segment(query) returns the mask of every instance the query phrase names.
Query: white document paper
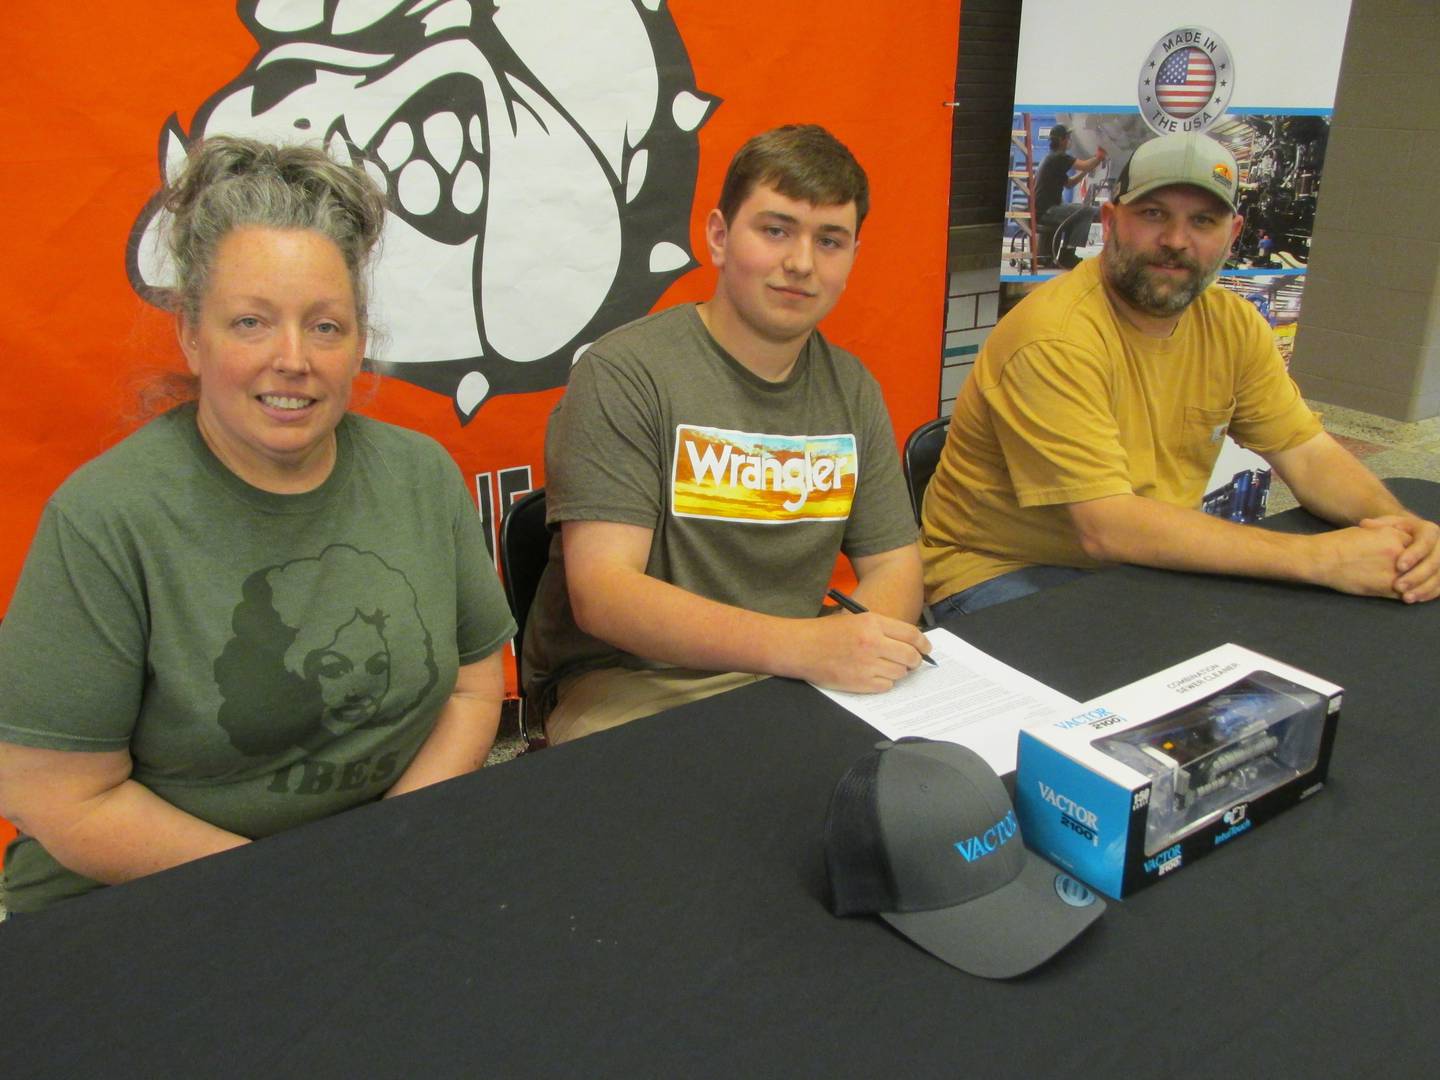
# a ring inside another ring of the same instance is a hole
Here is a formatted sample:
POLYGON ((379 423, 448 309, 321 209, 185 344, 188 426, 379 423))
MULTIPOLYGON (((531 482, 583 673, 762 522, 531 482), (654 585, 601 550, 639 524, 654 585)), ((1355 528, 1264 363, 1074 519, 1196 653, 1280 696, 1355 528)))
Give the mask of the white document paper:
POLYGON ((857 694, 820 688, 821 692, 893 739, 912 736, 955 742, 976 751, 1000 774, 1015 770, 1019 730, 1059 713, 1074 714, 1079 703, 971 645, 945 629, 926 631, 938 666, 922 665, 881 694, 857 694))

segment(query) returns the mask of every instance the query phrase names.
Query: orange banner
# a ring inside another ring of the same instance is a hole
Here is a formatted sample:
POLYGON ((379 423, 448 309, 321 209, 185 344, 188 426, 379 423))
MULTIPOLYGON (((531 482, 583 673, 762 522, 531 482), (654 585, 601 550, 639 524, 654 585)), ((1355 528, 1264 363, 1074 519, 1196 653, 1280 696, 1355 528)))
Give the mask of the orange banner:
POLYGON ((556 0, 525 5, 328 0, 303 3, 146 0, 129 4, 21 5, 7 12, 7 62, 0 76, 0 197, 11 215, 3 265, 3 355, 9 375, 0 408, 0 610, 7 604, 45 499, 67 475, 142 423, 140 391, 157 373, 182 367, 171 318, 143 298, 164 272, 148 245, 151 200, 166 162, 205 132, 298 130, 363 151, 400 206, 387 230, 385 260, 411 259, 406 273, 380 271, 376 302, 387 337, 384 376, 365 376, 357 408, 437 437, 459 462, 493 528, 504 503, 542 480, 543 428, 576 351, 604 329, 655 308, 709 295, 702 229, 730 155, 749 134, 785 122, 821 122, 847 142, 870 173, 874 201, 847 294, 825 326, 828 337, 862 357, 882 382, 899 438, 936 411, 943 313, 950 136, 959 0, 916 0, 902 10, 864 0, 835 0, 820 7, 795 0, 556 0))

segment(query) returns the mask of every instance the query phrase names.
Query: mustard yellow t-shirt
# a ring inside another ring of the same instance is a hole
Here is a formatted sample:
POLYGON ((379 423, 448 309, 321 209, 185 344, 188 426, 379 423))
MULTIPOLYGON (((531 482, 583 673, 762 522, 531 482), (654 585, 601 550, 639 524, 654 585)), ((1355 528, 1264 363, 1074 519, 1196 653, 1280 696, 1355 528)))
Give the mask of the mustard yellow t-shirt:
POLYGON ((1064 504, 1129 493, 1198 509, 1226 431, 1241 445, 1263 455, 1299 446, 1322 430, 1286 371, 1267 322, 1242 298, 1218 286, 1209 289, 1186 310, 1171 337, 1146 337, 1117 316, 1102 286, 1098 259, 1092 259, 1034 291, 1000 322, 987 340, 956 402, 944 451, 925 498, 922 543, 927 601, 933 602, 1028 564, 1096 567, 1081 548, 1064 504))

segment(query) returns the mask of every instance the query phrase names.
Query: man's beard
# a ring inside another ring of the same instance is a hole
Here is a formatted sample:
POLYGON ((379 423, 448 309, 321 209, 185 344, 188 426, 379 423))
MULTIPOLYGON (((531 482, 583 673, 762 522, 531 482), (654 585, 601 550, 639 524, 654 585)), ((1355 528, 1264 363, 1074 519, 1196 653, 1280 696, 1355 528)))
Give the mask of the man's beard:
POLYGON ((1223 251, 1213 267, 1206 271, 1194 259, 1161 246, 1159 256, 1153 256, 1122 246, 1113 231, 1102 251, 1102 265, 1111 288, 1132 307, 1151 316, 1167 317, 1179 314, 1216 280, 1228 254, 1223 251), (1181 267, 1189 273, 1186 277, 1178 280, 1152 272, 1151 266, 1181 267))

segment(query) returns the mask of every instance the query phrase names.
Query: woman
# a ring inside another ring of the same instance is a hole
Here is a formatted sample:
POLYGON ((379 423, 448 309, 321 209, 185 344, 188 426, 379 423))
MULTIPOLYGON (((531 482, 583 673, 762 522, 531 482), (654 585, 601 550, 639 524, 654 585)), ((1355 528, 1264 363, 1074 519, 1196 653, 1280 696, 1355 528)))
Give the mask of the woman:
POLYGON ((164 197, 170 214, 178 337, 198 394, 73 473, 47 506, 0 635, 0 813, 20 828, 4 864, 7 906, 22 913, 228 848, 384 796, 399 794, 479 767, 494 737, 503 689, 500 649, 514 631, 471 499, 453 462, 433 440, 346 412, 366 341, 366 267, 384 220, 382 197, 362 171, 335 163, 318 150, 219 137, 202 143, 164 197))

